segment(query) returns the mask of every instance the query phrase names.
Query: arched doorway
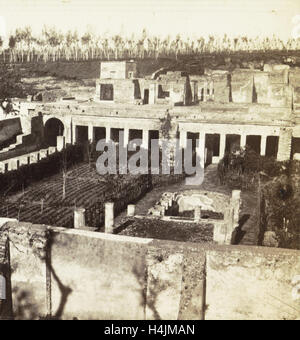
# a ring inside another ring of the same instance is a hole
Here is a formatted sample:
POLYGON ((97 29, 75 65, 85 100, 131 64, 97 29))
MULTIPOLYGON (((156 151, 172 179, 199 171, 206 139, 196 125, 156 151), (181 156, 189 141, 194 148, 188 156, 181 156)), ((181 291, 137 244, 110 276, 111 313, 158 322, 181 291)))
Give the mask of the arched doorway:
POLYGON ((44 132, 45 139, 45 143, 49 146, 57 146, 57 136, 63 136, 64 130, 64 126, 62 122, 59 119, 55 118, 51 118, 46 122, 44 132))

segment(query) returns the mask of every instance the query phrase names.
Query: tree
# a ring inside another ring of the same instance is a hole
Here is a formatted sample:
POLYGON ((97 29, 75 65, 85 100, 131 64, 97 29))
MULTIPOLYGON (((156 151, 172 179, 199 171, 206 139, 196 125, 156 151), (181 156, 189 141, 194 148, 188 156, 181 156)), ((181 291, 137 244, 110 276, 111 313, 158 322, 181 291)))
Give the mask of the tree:
POLYGON ((14 68, 8 69, 6 66, 2 65, 0 67, 0 105, 6 115, 7 114, 15 111, 12 102, 12 98, 16 97, 21 98, 25 98, 26 94, 21 82, 21 78, 14 68))

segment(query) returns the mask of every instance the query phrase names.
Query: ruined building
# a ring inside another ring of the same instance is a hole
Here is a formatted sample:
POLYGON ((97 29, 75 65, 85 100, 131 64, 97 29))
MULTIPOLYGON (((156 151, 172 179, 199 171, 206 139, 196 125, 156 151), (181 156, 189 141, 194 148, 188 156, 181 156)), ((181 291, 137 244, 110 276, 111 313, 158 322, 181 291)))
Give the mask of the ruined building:
MULTIPOLYGON (((300 261, 299 251, 293 250, 231 245, 232 232, 239 224, 240 192, 235 190, 229 195, 201 191, 187 192, 166 192, 149 211, 147 216, 137 216, 134 206, 128 205, 128 215, 132 220, 128 228, 135 228, 142 221, 162 228, 172 226, 183 216, 182 212, 195 212, 190 226, 201 228, 203 214, 210 212, 206 221, 213 226, 212 243, 175 242, 139 237, 127 237, 125 228, 119 235, 111 235, 114 225, 114 206, 110 201, 105 204, 105 233, 97 233, 86 227, 85 210, 80 207, 55 207, 55 213, 65 215, 71 208, 75 218, 74 229, 69 229, 1 219, 0 264, 7 283, 7 296, 12 296, 12 301, 7 300, 6 307, 12 302, 15 318, 33 319, 42 317, 104 319, 295 319, 299 318, 299 293, 295 288, 299 283, 300 261), (194 205, 201 201, 201 208, 194 205)), ((102 62, 93 100, 88 101, 64 100, 52 103, 36 103, 21 119, 21 127, 13 121, 10 128, 22 132, 14 143, 0 150, 0 172, 7 173, 23 165, 35 163, 70 144, 103 139, 119 142, 119 130, 124 132, 124 145, 134 138, 141 138, 145 149, 151 148, 151 139, 166 139, 161 120, 170 118, 169 139, 179 138, 181 146, 186 147, 188 138, 194 140, 193 147, 203 166, 219 162, 226 152, 249 144, 258 154, 275 157, 279 160, 300 159, 300 70, 284 65, 265 65, 263 70, 236 69, 232 72, 221 70, 206 70, 201 76, 178 71, 159 70, 147 78, 139 78, 138 65, 132 61, 102 62), (46 147, 33 151, 31 145, 41 139, 46 147)), ((29 213, 47 211, 40 201, 30 207, 29 213)), ((105 196, 102 188, 96 195, 105 196)), ((100 215, 99 209, 93 213, 100 215)), ((90 191, 96 186, 93 182, 90 191)))
MULTIPOLYGON (((206 70, 202 76, 190 75, 183 72, 159 70, 146 79, 138 77, 137 64, 131 60, 122 62, 101 62, 100 77, 97 82, 94 100, 83 103, 72 101, 61 101, 53 103, 36 104, 35 110, 30 110, 30 118, 39 114, 43 121, 42 136, 50 147, 56 147, 58 136, 60 145, 78 143, 89 140, 94 141, 104 138, 118 141, 119 131, 123 129, 125 146, 132 138, 143 138, 143 147, 148 147, 150 139, 163 138, 160 120, 170 114, 172 121, 171 137, 178 137, 182 146, 186 145, 187 138, 195 140, 199 138, 199 144, 193 143, 194 149, 205 164, 216 163, 223 157, 225 152, 239 146, 243 147, 247 144, 262 155, 274 156, 280 161, 299 157, 300 123, 300 70, 291 68, 286 65, 264 65, 264 71, 256 70, 238 69, 231 72, 220 70, 206 70)), ((18 165, 11 165, 9 159, 1 163, 2 171, 11 169, 18 165)), ((18 136, 18 144, 22 143, 22 137, 18 136)))

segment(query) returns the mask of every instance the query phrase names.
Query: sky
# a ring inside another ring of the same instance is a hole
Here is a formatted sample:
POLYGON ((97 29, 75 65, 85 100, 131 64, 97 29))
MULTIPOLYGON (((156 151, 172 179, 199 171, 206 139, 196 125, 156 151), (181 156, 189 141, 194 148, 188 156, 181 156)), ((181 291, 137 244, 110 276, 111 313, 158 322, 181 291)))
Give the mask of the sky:
POLYGON ((292 34, 300 34, 300 0, 0 0, 0 35, 6 39, 17 27, 30 26, 34 33, 41 32, 43 25, 54 26, 63 31, 78 29, 81 34, 88 30, 101 34, 125 34, 140 33, 144 27, 151 34, 165 36, 169 35, 174 36, 178 33, 185 37, 207 36, 211 34, 223 36, 225 32, 229 36, 245 35, 250 36, 264 35, 269 36, 275 34, 284 39, 290 38, 292 34))

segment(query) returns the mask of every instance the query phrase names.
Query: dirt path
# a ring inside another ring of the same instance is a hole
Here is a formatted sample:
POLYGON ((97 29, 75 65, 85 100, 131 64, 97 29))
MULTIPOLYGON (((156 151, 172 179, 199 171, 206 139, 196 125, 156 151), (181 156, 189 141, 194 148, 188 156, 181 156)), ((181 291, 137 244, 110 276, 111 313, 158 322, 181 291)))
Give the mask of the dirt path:
MULTIPOLYGON (((185 190, 194 189, 204 190, 217 192, 230 195, 231 191, 227 186, 220 186, 217 174, 217 165, 211 165, 206 168, 204 182, 199 186, 187 186, 184 181, 178 183, 156 188, 149 192, 140 200, 136 204, 136 215, 146 215, 149 209, 160 199, 162 194, 167 191, 170 192, 177 192, 185 190)), ((240 219, 241 225, 241 229, 237 236, 237 243, 245 245, 257 245, 258 227, 257 194, 258 193, 246 191, 242 193, 242 209, 240 219)), ((115 219, 116 224, 120 223, 121 219, 126 216, 126 210, 115 219)))

